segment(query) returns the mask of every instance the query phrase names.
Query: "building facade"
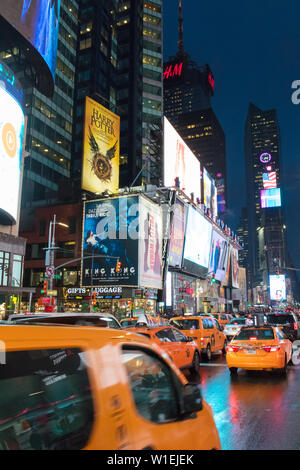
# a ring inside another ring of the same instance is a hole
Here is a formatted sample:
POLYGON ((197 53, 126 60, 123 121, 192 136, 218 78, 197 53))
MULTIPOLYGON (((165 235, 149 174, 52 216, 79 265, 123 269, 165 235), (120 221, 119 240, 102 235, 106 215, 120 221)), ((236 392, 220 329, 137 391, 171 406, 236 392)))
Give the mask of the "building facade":
MULTIPOLYGON (((280 130, 276 110, 263 110, 250 103, 245 128, 245 153, 246 175, 247 209, 248 233, 248 256, 247 263, 250 286, 254 288, 260 287, 264 294, 264 300, 267 304, 270 300, 270 276, 274 275, 279 272, 283 275, 287 262, 286 229, 284 218, 284 195, 282 185, 280 154, 280 130)), ((286 281, 289 277, 287 272, 286 281)))

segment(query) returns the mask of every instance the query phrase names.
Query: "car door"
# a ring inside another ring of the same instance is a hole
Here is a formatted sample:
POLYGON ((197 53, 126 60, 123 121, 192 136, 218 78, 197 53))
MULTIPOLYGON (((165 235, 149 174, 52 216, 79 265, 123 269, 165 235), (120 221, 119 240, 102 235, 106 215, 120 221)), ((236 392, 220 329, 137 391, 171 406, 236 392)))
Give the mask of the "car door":
POLYGON ((206 321, 207 327, 207 331, 210 338, 211 349, 212 351, 216 351, 218 349, 217 346, 217 331, 213 322, 213 319, 209 318, 207 318, 206 321))
POLYGON ((222 330, 221 326, 217 320, 213 320, 214 326, 216 328, 214 328, 216 340, 215 344, 216 350, 222 350, 224 346, 224 341, 225 339, 222 330))
POLYGON ((178 352, 178 367, 185 367, 191 364, 193 359, 194 348, 193 343, 189 343, 186 336, 178 330, 174 328, 172 328, 172 332, 175 338, 176 344, 177 342, 178 352))
POLYGON ((176 374, 164 360, 151 350, 145 347, 141 348, 135 345, 130 345, 127 349, 123 348, 122 362, 126 372, 131 393, 132 411, 132 421, 135 434, 135 449, 140 450, 145 448, 154 450, 165 449, 175 450, 190 449, 206 449, 217 448, 212 439, 212 427, 204 416, 204 412, 200 411, 183 419, 180 415, 180 407, 183 385, 176 374))
POLYGON ((176 343, 175 338, 171 330, 171 328, 165 328, 167 329, 162 329, 158 331, 155 335, 155 336, 159 341, 159 345, 169 356, 174 362, 177 365, 178 358, 179 352, 178 344, 176 343))

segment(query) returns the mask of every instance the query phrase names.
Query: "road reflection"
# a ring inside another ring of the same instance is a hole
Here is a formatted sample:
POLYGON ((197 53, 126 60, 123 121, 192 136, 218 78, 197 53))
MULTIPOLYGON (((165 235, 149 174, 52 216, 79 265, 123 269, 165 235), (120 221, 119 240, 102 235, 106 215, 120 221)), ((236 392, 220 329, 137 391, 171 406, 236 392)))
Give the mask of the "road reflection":
POLYGON ((213 409, 215 421, 218 428, 223 449, 237 450, 256 449, 300 449, 300 406, 298 402, 298 392, 300 385, 300 367, 290 367, 287 379, 281 377, 272 372, 250 372, 240 370, 237 378, 231 379, 224 358, 216 357, 210 364, 201 364, 200 372, 197 378, 193 376, 192 381, 197 381, 201 384, 203 396, 213 409))

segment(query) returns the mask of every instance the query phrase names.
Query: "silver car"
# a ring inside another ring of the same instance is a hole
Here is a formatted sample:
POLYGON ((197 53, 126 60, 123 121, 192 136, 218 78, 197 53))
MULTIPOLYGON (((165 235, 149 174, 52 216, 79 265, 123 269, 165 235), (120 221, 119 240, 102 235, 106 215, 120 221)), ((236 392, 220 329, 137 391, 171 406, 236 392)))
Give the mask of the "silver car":
POLYGON ((238 334, 243 326, 247 326, 249 325, 251 321, 246 318, 235 318, 225 325, 223 332, 226 336, 228 340, 230 340, 237 334, 238 334))

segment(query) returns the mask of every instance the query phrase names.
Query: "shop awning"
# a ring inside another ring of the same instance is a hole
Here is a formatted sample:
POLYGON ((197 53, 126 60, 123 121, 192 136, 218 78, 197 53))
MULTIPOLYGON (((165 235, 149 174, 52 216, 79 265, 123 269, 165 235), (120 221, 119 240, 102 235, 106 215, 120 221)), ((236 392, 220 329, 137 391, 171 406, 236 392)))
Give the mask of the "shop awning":
POLYGON ((24 287, 10 286, 6 286, 8 287, 0 287, 0 294, 8 294, 6 295, 14 294, 21 295, 24 293, 34 293, 36 292, 36 288, 24 287))

